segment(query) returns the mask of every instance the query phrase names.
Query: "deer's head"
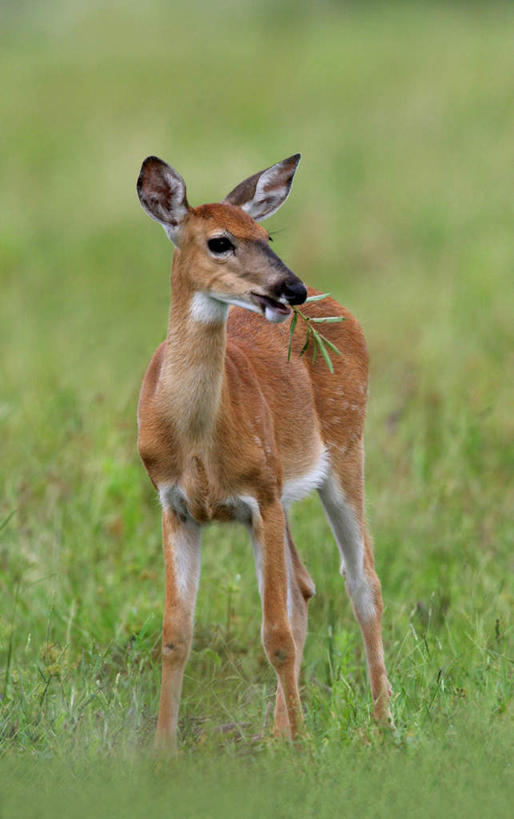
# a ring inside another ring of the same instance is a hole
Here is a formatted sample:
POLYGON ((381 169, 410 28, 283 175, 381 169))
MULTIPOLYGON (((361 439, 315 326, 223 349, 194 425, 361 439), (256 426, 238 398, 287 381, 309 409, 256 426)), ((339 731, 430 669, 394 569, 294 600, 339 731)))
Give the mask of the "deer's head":
POLYGON ((302 304, 308 295, 305 286, 271 249, 269 234, 258 222, 272 215, 286 201, 301 154, 296 154, 244 180, 220 203, 208 204, 193 208, 188 204, 184 180, 174 169, 156 157, 148 157, 143 163, 137 184, 138 195, 142 206, 149 216, 161 224, 170 239, 180 252, 181 269, 186 271, 193 291, 192 309, 199 321, 212 321, 225 317, 228 305, 233 304, 262 314, 271 322, 282 322, 290 313, 289 304, 302 304))

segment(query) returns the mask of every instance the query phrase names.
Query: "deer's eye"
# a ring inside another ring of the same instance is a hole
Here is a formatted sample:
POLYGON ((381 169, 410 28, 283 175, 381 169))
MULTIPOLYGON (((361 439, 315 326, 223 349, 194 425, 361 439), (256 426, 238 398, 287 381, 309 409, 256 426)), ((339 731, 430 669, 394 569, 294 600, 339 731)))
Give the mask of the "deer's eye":
POLYGON ((208 240, 207 244, 210 251, 215 254, 219 255, 224 254, 235 249, 233 243, 226 237, 222 236, 220 237, 215 237, 208 240))

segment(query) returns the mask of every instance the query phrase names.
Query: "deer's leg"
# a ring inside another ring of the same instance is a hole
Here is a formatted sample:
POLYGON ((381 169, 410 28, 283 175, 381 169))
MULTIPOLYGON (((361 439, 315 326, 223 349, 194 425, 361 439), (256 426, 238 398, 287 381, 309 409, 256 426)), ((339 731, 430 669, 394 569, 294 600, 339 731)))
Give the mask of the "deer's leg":
POLYGON ((160 705, 155 743, 158 747, 176 751, 176 740, 178 715, 184 670, 189 655, 192 639, 194 610, 200 572, 200 528, 191 520, 181 521, 171 509, 163 508, 163 540, 166 583, 162 638, 162 671, 160 705))
MULTIPOLYGON (((296 648, 295 675, 297 687, 299 683, 300 672, 307 629, 308 612, 307 608, 309 599, 315 594, 315 587, 311 577, 301 560, 292 537, 286 514, 286 536, 287 550, 286 554, 288 573, 288 612, 296 648)), ((288 718, 284 698, 279 684, 277 688, 275 710, 275 724, 277 733, 283 734, 287 732, 288 718)))
MULTIPOLYGON (((295 626, 291 624, 288 606, 292 611, 292 596, 288 589, 289 572, 288 567, 289 559, 285 533, 286 522, 281 504, 277 501, 262 508, 260 516, 254 518, 252 535, 263 611, 262 636, 265 652, 276 673, 279 693, 283 703, 283 709, 278 708, 276 732, 287 737, 295 737, 302 720, 302 715, 297 682, 298 654, 295 636, 295 626)), ((302 646, 305 632, 305 617, 301 613, 296 623, 297 636, 302 646)))
MULTIPOLYGON (((364 642, 374 707, 374 715, 377 720, 392 722, 388 704, 391 694, 391 690, 385 667, 381 625, 381 618, 383 606, 380 582, 374 568, 374 558, 370 540, 362 517, 362 469, 351 487, 354 491, 345 493, 342 487, 343 483, 334 471, 327 479, 320 491, 320 496, 342 557, 341 572, 345 578, 347 590, 351 599, 356 617, 359 622, 364 642)), ((348 474, 344 478, 348 482, 348 474)))

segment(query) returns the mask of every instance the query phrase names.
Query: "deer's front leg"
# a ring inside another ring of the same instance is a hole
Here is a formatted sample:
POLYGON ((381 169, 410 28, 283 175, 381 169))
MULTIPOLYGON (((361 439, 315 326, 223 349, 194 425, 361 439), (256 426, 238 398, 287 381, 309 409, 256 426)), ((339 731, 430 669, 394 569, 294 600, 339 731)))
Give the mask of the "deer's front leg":
POLYGON ((178 715, 184 670, 189 654, 192 640, 194 611, 200 571, 200 527, 191 520, 183 521, 169 508, 163 508, 163 542, 166 580, 165 603, 162 638, 162 671, 160 705, 155 743, 157 747, 175 751, 178 715))
POLYGON ((285 534, 285 520, 281 505, 278 501, 262 508, 260 520, 254 522, 254 543, 263 611, 262 632, 263 645, 267 656, 277 675, 278 685, 283 697, 287 714, 288 724, 284 725, 282 721, 275 723, 276 733, 291 737, 295 736, 302 721, 302 715, 297 683, 296 664, 296 648, 288 612, 288 575, 285 534))

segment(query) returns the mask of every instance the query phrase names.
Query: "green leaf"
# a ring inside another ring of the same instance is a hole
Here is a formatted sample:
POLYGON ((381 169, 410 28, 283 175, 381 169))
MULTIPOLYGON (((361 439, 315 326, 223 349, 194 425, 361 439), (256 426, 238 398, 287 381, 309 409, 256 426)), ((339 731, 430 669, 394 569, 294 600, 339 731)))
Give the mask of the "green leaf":
POLYGON ((329 316, 327 317, 311 317, 310 320, 315 323, 323 323, 325 322, 330 323, 334 323, 343 321, 345 317, 339 316, 329 316))
MULTIPOLYGON (((346 317, 340 316, 314 317, 306 315, 296 306, 293 306, 294 314, 291 321, 289 332, 289 338, 287 358, 288 362, 291 360, 293 336, 296 329, 299 317, 306 323, 307 330, 303 346, 299 354, 300 357, 307 351, 311 337, 313 341, 312 359, 313 365, 316 361, 319 347, 331 374, 334 370, 327 347, 340 356, 342 354, 330 340, 314 329, 313 324, 328 323, 334 323, 344 321, 346 317)), ((326 293, 310 297, 306 301, 319 301, 330 294, 326 293)))
POLYGON ((312 328, 308 327, 304 344, 299 354, 300 357, 303 356, 306 351, 307 350, 311 334, 312 334, 312 328))
POLYGON ((298 314, 295 310, 290 326, 290 334, 289 339, 288 354, 287 358, 288 362, 290 361, 292 348, 292 342, 294 331, 295 330, 298 318, 298 314))
POLYGON ((330 296, 330 293, 324 293, 322 294, 315 295, 307 298, 304 303, 307 303, 319 301, 324 299, 330 296))
POLYGON ((341 351, 326 337, 320 334, 321 337, 326 345, 334 352, 339 355, 342 355, 341 351))
POLYGON ((331 374, 335 372, 328 352, 321 337, 319 337, 318 341, 321 353, 326 363, 331 374))

